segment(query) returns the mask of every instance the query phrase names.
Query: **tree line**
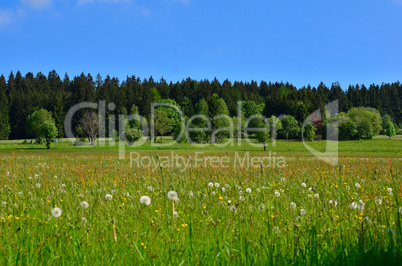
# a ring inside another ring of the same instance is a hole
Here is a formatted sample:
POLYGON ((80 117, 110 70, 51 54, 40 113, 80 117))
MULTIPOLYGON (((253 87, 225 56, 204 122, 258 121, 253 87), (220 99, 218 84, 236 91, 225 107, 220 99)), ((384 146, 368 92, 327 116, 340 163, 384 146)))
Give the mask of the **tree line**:
MULTIPOLYGON (((57 130, 57 137, 64 137, 64 121, 67 111, 75 104, 86 101, 93 102, 104 100, 107 104, 114 103, 116 108, 112 110, 107 109, 107 115, 129 115, 134 113, 149 118, 151 103, 169 100, 180 107, 186 117, 191 117, 196 114, 203 114, 210 117, 220 114, 225 114, 235 119, 237 115, 237 102, 243 101, 242 107, 246 117, 259 113, 271 119, 287 113, 285 124, 292 130, 280 133, 283 138, 301 137, 300 126, 307 117, 317 109, 324 110, 325 105, 335 100, 339 100, 339 109, 340 115, 336 118, 348 133, 341 136, 345 139, 369 138, 381 131, 385 133, 388 120, 392 123, 396 132, 402 124, 402 86, 399 82, 378 84, 371 84, 368 88, 364 85, 350 85, 347 89, 342 87, 336 82, 329 87, 321 82, 316 88, 309 85, 298 88, 289 83, 257 81, 246 82, 225 80, 220 83, 216 78, 212 80, 195 80, 188 78, 176 83, 168 82, 163 78, 156 82, 152 77, 142 79, 135 76, 129 76, 122 81, 115 77, 107 76, 103 78, 98 74, 95 78, 90 74, 82 74, 70 78, 66 73, 62 79, 54 69, 46 76, 40 72, 35 75, 30 72, 24 75, 20 72, 9 74, 7 78, 3 75, 0 76, 0 139, 25 139, 35 137, 27 125, 27 117, 43 108, 51 113, 57 130), (381 129, 373 124, 379 115, 381 129), (362 126, 366 128, 371 122, 371 128, 366 132, 361 131, 362 126), (379 113, 372 116, 368 113, 379 113)), ((176 134, 177 124, 172 120, 160 134, 176 134)), ((83 112, 73 119, 74 129, 80 134, 80 120, 84 114, 83 112)), ((315 130, 325 130, 325 116, 321 122, 313 124, 315 130)), ((194 133, 192 137, 199 142, 208 141, 206 136, 194 133)), ((203 122, 194 120, 192 124, 195 127, 202 127, 203 122)), ((216 121, 215 128, 223 126, 226 122, 216 121)), ((157 118, 164 120, 166 115, 159 113, 157 118)), ((260 135, 262 142, 269 136, 260 135)), ((164 110, 170 118, 174 115, 164 110)))

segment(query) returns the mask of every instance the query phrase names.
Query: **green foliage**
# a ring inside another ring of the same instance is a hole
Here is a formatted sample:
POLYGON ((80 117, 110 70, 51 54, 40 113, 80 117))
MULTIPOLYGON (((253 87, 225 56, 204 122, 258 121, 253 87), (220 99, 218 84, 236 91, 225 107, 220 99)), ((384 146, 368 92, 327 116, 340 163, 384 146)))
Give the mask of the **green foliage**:
POLYGON ((241 109, 245 117, 248 118, 253 115, 258 114, 262 114, 265 107, 265 103, 260 104, 256 104, 255 101, 250 100, 248 101, 242 101, 241 104, 241 109))
MULTIPOLYGON (((34 136, 36 140, 40 145, 45 139, 47 143, 52 139, 56 137, 58 132, 53 118, 51 113, 44 109, 39 110, 34 112, 28 116, 26 124, 27 132, 34 136), (55 135, 52 133, 56 132, 55 135)), ((50 145, 46 144, 50 147, 50 145)))
POLYGON ((315 134, 315 129, 313 125, 311 124, 307 124, 304 128, 303 135, 305 140, 312 141, 314 140, 315 134))
POLYGON ((358 107, 360 108, 353 108, 348 111, 347 115, 356 123, 357 129, 357 138, 359 139, 363 138, 367 139, 371 139, 372 137, 377 135, 381 132, 382 128, 382 120, 381 116, 377 110, 373 108, 358 107))
MULTIPOLYGON (((168 117, 168 113, 165 110, 155 109, 154 116, 154 122, 155 130, 161 137, 162 140, 162 136, 169 132, 173 129, 173 124, 172 120, 168 117)), ((155 140, 154 140, 156 143, 156 133, 155 136, 155 140)))
POLYGON ((5 79, 3 75, 1 75, 0 78, 0 140, 7 140, 11 131, 11 128, 9 122, 9 104, 6 93, 6 83, 5 79))
POLYGON ((42 135, 46 142, 47 149, 50 149, 51 144, 51 140, 57 137, 58 132, 54 121, 44 121, 44 123, 42 125, 40 130, 42 135))
POLYGON ((136 128, 126 127, 125 132, 126 139, 130 142, 133 143, 141 139, 143 135, 143 133, 141 129, 136 128))
POLYGON ((292 116, 290 115, 288 115, 281 119, 282 127, 283 128, 279 131, 283 137, 284 136, 287 140, 290 138, 297 138, 299 134, 300 130, 299 124, 297 120, 292 116))
POLYGON ((386 125, 385 126, 384 130, 386 135, 391 139, 391 137, 395 136, 396 135, 396 131, 393 123, 391 120, 388 120, 386 125))

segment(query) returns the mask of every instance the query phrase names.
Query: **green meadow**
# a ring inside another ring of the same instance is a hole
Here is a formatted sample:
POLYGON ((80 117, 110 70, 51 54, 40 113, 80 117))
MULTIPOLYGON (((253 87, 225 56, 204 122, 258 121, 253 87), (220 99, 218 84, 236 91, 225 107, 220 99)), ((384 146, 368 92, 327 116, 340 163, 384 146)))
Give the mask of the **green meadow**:
MULTIPOLYGON (((402 199, 402 163, 401 140, 374 139, 367 141, 355 141, 339 142, 339 156, 337 165, 329 165, 310 154, 301 142, 278 141, 275 146, 269 145, 266 152, 243 141, 241 145, 218 147, 211 145, 196 148, 189 144, 157 147, 147 143, 139 147, 125 147, 125 159, 120 160, 118 146, 74 146, 68 141, 53 143, 49 151, 45 146, 4 141, 0 143, 0 209, 0 264, 13 264, 141 264, 218 265, 222 264, 245 265, 295 265, 316 264, 398 265, 402 258, 402 199), (147 167, 130 162, 130 152, 153 163, 147 167), (281 165, 273 164, 264 168, 259 159, 269 156, 285 163, 281 165), (239 162, 249 155, 250 164, 239 162), (182 159, 166 163, 175 156, 182 159), (208 156, 209 161, 201 161, 208 156)), ((325 152, 325 141, 306 142, 317 151, 325 152)))

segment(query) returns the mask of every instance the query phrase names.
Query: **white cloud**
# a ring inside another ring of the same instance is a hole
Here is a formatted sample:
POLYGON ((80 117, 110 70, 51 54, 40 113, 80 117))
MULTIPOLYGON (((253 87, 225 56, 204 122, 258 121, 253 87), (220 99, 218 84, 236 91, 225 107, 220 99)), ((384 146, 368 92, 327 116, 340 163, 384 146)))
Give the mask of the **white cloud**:
POLYGON ((21 0, 21 1, 23 5, 27 5, 33 8, 47 8, 51 6, 53 0, 21 0))
POLYGON ((11 12, 5 11, 0 10, 0 27, 1 27, 9 23, 10 22, 11 22, 12 15, 11 12))

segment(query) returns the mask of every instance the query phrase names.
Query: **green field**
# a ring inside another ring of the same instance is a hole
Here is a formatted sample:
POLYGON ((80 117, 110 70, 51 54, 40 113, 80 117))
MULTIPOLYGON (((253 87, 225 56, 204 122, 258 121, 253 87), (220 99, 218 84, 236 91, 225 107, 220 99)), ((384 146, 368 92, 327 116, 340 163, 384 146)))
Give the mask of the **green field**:
MULTIPOLYGON (((402 141, 378 139, 368 141, 339 142, 339 163, 335 166, 327 164, 308 153, 302 142, 279 141, 265 152, 248 144, 218 148, 211 145, 200 148, 185 144, 162 148, 154 147, 148 143, 138 148, 126 147, 126 159, 119 160, 117 147, 76 147, 67 142, 54 143, 51 150, 39 145, 4 142, 0 143, 1 208, 0 235, 0 264, 174 264, 186 265, 201 264, 262 264, 321 264, 398 265, 402 259, 401 203, 402 187, 402 141), (286 163, 280 168, 273 162, 269 168, 257 163, 241 164, 239 158, 261 158, 269 155, 286 163), (130 151, 151 162, 148 168, 130 162, 130 151), (140 196, 150 196, 151 202, 149 206, 140 203, 140 196), (179 200, 169 200, 168 191, 177 191, 179 200), (164 165, 164 159, 173 158, 172 151, 180 160, 164 165), (52 215, 52 209, 61 208, 61 216, 57 218, 52 215), (200 156, 209 160, 196 162, 196 152, 203 152, 200 156), (228 160, 217 167, 213 160, 228 160), (85 209, 80 205, 85 201, 90 205, 85 209), (105 199, 108 193, 112 196, 111 200, 105 199)), ((312 142, 308 145, 324 152, 325 142, 312 142)))

